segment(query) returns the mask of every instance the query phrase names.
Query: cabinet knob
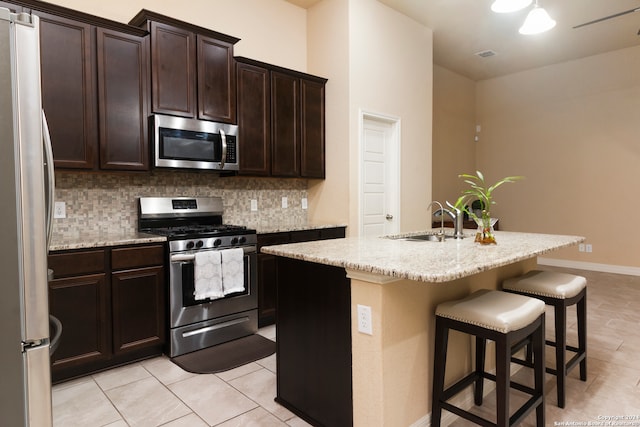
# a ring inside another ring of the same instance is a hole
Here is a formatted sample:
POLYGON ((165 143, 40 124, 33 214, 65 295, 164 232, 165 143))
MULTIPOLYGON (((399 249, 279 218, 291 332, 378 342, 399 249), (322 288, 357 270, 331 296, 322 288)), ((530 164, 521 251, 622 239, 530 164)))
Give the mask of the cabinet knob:
POLYGON ((387 220, 391 220, 393 219, 393 215, 389 214, 387 214, 386 217, 387 220))

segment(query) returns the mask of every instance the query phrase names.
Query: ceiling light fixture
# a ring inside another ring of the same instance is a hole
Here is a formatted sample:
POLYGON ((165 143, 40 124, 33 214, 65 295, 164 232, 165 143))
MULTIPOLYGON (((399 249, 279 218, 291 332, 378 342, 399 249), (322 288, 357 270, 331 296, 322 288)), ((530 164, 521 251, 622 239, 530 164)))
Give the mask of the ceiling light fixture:
POLYGON ((491 6, 491 10, 498 13, 508 13, 517 11, 525 8, 529 6, 534 0, 495 0, 491 6))
POLYGON ((538 0, 536 0, 534 7, 529 13, 522 26, 519 30, 520 34, 528 35, 541 33, 550 30, 556 25, 556 21, 551 18, 544 8, 538 6, 538 0))

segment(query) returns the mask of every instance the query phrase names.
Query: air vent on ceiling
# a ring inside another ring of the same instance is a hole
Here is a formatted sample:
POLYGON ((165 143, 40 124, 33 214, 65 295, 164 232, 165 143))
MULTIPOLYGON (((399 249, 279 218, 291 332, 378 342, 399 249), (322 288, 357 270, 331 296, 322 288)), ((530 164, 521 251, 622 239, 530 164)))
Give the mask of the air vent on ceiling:
POLYGON ((495 51, 491 50, 483 50, 485 51, 476 52, 474 55, 484 58, 485 58, 497 55, 497 54, 495 51))

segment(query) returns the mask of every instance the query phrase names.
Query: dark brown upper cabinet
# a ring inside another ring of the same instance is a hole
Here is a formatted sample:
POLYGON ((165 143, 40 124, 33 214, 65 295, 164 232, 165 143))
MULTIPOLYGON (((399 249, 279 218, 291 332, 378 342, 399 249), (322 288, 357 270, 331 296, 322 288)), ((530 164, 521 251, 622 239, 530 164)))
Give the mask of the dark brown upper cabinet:
POLYGON ((95 48, 95 28, 90 24, 42 12, 35 11, 40 18, 42 100, 53 147, 55 168, 94 169, 97 165, 98 150, 96 73, 95 48))
POLYGON ((149 70, 146 32, 140 29, 50 4, 33 1, 19 3, 32 4, 34 14, 40 16, 42 98, 52 142, 55 167, 64 169, 107 170, 149 170, 149 153, 147 131, 149 92, 149 70))
POLYGON ((152 87, 152 109, 154 113, 169 114, 187 117, 195 117, 196 111, 196 60, 195 37, 194 33, 172 26, 152 21, 149 26, 151 35, 152 87))
POLYGON ((164 114, 230 123, 236 123, 236 92, 233 47, 239 39, 155 13, 143 9, 129 24, 148 29, 151 35, 152 108, 154 113, 164 114))
POLYGON ((100 163, 100 169, 131 170, 149 170, 148 118, 148 99, 149 71, 147 38, 106 29, 97 28, 97 60, 98 78, 100 163))
POLYGON ((325 179, 325 81, 301 78, 300 81, 300 106, 301 110, 300 115, 301 126, 300 157, 300 173, 302 177, 325 179))
POLYGON ((300 110, 300 83, 299 78, 285 73, 271 71, 271 99, 272 121, 272 176, 295 177, 300 176, 300 139, 301 135, 300 110))
POLYGON ((198 83, 198 118, 235 124, 237 120, 236 113, 236 85, 233 54, 233 43, 202 35, 197 35, 198 83))
POLYGON ((277 177, 298 177, 323 179, 325 175, 325 89, 326 79, 245 58, 237 57, 238 121, 241 134, 240 155, 240 174, 251 175, 265 175, 277 177))
POLYGON ((237 61, 237 91, 238 113, 238 124, 241 134, 239 173, 246 175, 271 176, 271 115, 270 92, 270 71, 262 67, 237 61))

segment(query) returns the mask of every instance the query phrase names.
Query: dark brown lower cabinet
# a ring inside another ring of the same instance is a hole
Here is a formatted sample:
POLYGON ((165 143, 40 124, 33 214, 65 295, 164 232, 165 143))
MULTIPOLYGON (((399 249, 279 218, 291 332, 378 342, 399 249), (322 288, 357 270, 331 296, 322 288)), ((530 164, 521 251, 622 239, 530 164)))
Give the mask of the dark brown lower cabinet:
POLYGON ((113 342, 113 350, 116 355, 131 353, 152 346, 163 346, 165 333, 164 310, 164 267, 150 267, 116 272, 112 273, 113 342))
POLYGON ((62 379, 66 375, 73 376, 74 372, 80 373, 87 367, 99 365, 108 361, 111 352, 110 347, 111 341, 109 335, 110 316, 108 290, 106 279, 106 275, 102 273, 53 280, 49 285, 49 296, 50 312, 60 320, 63 325, 63 333, 60 344, 52 358, 52 371, 54 380, 62 379))
POLYGON ((351 351, 351 311, 350 282, 344 269, 292 259, 277 257, 278 278, 277 287, 277 302, 278 318, 276 326, 277 382, 277 392, 276 401, 312 425, 343 427, 353 426, 351 351))
POLYGON ((54 383, 136 360, 161 354, 165 339, 165 327, 166 312, 165 301, 164 246, 160 244, 138 246, 57 252, 49 255, 49 268, 54 269, 54 279, 49 284, 49 309, 62 323, 62 334, 59 347, 52 356, 52 379, 54 383))

